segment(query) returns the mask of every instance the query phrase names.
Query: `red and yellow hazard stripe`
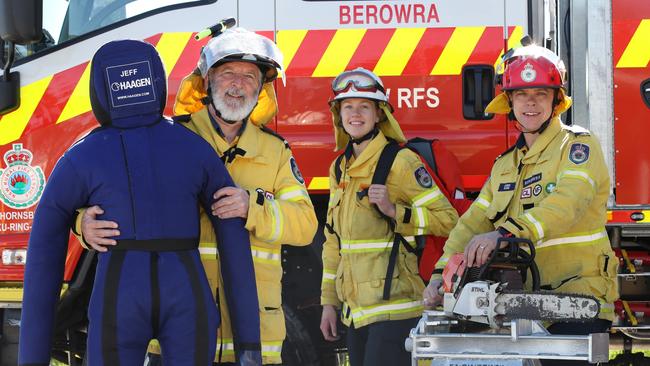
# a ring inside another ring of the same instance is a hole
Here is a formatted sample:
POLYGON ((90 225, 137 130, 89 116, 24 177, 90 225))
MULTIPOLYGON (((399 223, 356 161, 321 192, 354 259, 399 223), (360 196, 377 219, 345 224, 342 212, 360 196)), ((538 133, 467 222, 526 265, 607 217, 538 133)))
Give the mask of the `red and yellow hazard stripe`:
POLYGON ((650 62, 650 48, 648 45, 648 40, 650 40, 650 19, 641 19, 635 29, 630 38, 625 40, 620 40, 626 45, 620 57, 615 62, 616 68, 644 68, 648 66, 650 62))
MULTIPOLYGON (((285 68, 288 76, 320 77, 333 77, 345 70, 358 67, 363 67, 371 70, 379 76, 422 75, 459 75, 463 66, 469 62, 488 62, 495 65, 502 53, 503 38, 502 27, 478 27, 369 29, 309 30, 281 30, 277 32, 277 42, 285 57, 285 68)), ((516 45, 523 34, 522 28, 518 26, 509 28, 508 46, 516 45)))
MULTIPOLYGON (((346 29, 334 30, 281 30, 277 32, 277 42, 285 57, 285 67, 288 76, 332 77, 345 70, 357 67, 366 67, 381 76, 416 75, 459 75, 463 65, 469 62, 483 62, 496 63, 502 51, 502 27, 456 27, 450 28, 346 29)), ((0 145, 9 144, 27 133, 44 126, 65 123, 91 111, 89 92, 90 63, 86 62, 21 87, 21 108, 0 118, 0 145)), ((175 90, 180 80, 194 69, 201 47, 206 41, 198 42, 190 41, 192 32, 161 33, 145 40, 154 45, 162 57, 169 81, 168 90, 175 90)), ((509 44, 514 45, 521 37, 522 27, 509 27, 509 44)), ((317 191, 326 185, 322 177, 316 177, 311 183, 317 191)), ((274 35, 272 31, 258 32, 270 38, 274 35)))

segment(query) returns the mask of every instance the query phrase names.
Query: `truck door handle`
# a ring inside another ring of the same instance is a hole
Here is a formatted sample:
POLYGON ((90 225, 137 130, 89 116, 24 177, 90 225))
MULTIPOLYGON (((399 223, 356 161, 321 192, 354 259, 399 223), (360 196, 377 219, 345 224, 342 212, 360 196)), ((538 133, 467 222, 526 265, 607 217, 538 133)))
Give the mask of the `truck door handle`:
POLYGON ((650 77, 642 82, 641 83, 640 87, 641 95, 643 101, 648 108, 650 108, 650 77))

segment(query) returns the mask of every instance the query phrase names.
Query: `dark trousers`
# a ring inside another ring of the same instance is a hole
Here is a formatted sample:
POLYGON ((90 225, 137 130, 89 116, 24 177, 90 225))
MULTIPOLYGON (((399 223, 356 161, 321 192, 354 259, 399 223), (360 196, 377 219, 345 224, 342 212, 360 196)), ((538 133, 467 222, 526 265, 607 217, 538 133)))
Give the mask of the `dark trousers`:
POLYGON ((415 327, 420 318, 411 318, 413 319, 385 321, 375 323, 359 328, 349 327, 347 334, 347 344, 350 362, 350 366, 411 366, 411 354, 405 350, 405 340, 408 336, 411 329, 415 327))
MULTIPOLYGON (((598 319, 588 322, 561 322, 553 324, 547 328, 551 334, 574 335, 587 335, 593 333, 604 333, 608 332, 611 325, 611 321, 598 319)), ((585 361, 548 360, 540 360, 543 366, 571 366, 592 365, 585 361)))

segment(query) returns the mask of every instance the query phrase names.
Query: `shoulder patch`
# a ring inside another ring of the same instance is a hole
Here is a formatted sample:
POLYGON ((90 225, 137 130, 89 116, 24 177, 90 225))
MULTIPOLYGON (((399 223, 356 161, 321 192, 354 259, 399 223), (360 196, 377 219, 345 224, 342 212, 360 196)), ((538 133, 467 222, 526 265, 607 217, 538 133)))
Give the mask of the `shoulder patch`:
POLYGON ((301 173, 293 156, 291 156, 290 159, 290 164, 291 170, 296 180, 302 184, 306 183, 305 182, 303 177, 301 173))
POLYGON ((587 161, 589 157, 589 152, 590 150, 589 145, 581 143, 572 143, 569 153, 569 160, 575 164, 581 164, 587 161))
POLYGON ((565 128, 576 136, 583 136, 581 135, 587 136, 591 135, 590 131, 583 127, 576 125, 572 125, 570 126, 566 126, 565 128))
POLYGON ((425 188, 431 188, 433 183, 433 180, 431 176, 425 167, 421 166, 415 170, 414 175, 419 185, 425 188))
POLYGON ((284 144, 286 149, 290 149, 289 143, 280 135, 278 133, 271 129, 265 126, 261 126, 260 129, 264 132, 269 134, 281 140, 284 144))
POLYGON ((191 114, 185 114, 183 115, 173 116, 172 119, 175 123, 187 123, 191 121, 191 114))

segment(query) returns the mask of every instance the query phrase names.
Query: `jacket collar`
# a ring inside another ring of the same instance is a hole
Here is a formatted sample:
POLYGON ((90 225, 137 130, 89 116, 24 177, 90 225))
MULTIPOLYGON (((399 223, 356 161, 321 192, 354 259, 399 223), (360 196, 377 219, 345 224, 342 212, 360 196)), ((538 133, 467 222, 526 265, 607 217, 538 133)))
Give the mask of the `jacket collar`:
POLYGON ((254 158, 258 155, 259 135, 258 127, 249 123, 244 124, 232 144, 228 143, 219 131, 215 129, 207 108, 203 108, 192 115, 192 119, 197 121, 198 133, 212 144, 220 155, 235 145, 239 148, 245 150, 245 155, 238 157, 249 158, 254 158))
POLYGON ((375 167, 380 154, 384 147, 389 142, 381 130, 380 129, 376 137, 374 137, 362 152, 356 159, 350 158, 351 163, 348 169, 348 174, 352 177, 362 177, 370 175, 371 171, 375 167))
MULTIPOLYGON (((558 117, 554 117, 550 122, 548 127, 542 132, 533 145, 526 153, 522 160, 523 164, 532 164, 538 161, 541 154, 561 130, 562 129, 560 120, 558 117)), ((521 140, 523 140, 523 133, 520 137, 521 140)), ((519 139, 517 144, 519 147, 519 139)))

